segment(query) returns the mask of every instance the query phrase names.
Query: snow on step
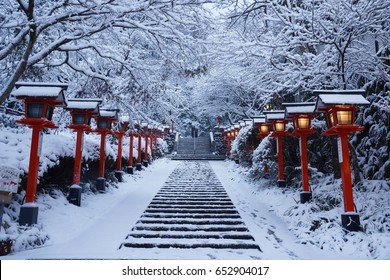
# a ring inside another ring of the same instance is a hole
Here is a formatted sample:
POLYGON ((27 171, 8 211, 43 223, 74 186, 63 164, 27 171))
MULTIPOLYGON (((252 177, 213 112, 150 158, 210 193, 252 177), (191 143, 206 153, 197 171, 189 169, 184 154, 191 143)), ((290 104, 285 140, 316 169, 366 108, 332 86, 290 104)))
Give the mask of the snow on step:
POLYGON ((200 249, 237 251, 238 255, 243 250, 253 250, 258 255, 261 251, 222 185, 213 172, 208 162, 202 161, 185 161, 174 170, 163 187, 159 191, 120 247, 120 250, 156 249, 200 249))

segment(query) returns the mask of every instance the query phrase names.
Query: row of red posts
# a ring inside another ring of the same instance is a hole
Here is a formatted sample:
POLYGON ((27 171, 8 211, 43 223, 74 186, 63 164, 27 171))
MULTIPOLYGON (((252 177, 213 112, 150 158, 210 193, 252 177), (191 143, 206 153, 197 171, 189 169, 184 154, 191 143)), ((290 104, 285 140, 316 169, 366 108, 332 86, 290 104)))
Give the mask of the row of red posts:
POLYGON ((354 205, 349 152, 348 147, 348 136, 350 133, 362 130, 363 128, 355 124, 357 106, 369 105, 369 103, 364 97, 364 91, 360 90, 319 90, 312 93, 316 96, 318 96, 316 102, 291 103, 283 103, 284 110, 264 111, 262 115, 256 116, 249 120, 244 120, 225 128, 224 134, 227 145, 227 157, 231 157, 231 149, 232 143, 236 138, 241 128, 251 123, 257 131, 257 138, 263 138, 269 136, 277 139, 278 168, 278 187, 285 187, 286 183, 284 178, 283 155, 282 151, 283 149, 282 138, 290 135, 299 137, 300 143, 301 164, 302 176, 302 190, 300 194, 300 199, 301 203, 306 203, 312 199, 312 192, 309 184, 307 150, 307 136, 316 132, 311 126, 311 122, 317 113, 321 113, 325 115, 328 129, 321 134, 326 135, 338 135, 338 152, 342 178, 344 208, 344 212, 341 216, 341 221, 344 228, 351 231, 358 231, 361 229, 359 216, 356 212, 354 205), (289 134, 286 130, 286 122, 292 121, 294 128, 293 134, 289 134))
POLYGON ((81 189, 80 185, 81 173, 82 153, 84 138, 84 132, 94 132, 100 134, 101 138, 100 149, 99 174, 96 184, 96 189, 103 193, 106 187, 105 176, 105 151, 106 135, 113 134, 118 137, 118 152, 115 176, 119 182, 123 182, 122 159, 122 151, 123 137, 128 134, 130 142, 128 166, 126 168, 127 173, 133 174, 133 148, 134 138, 138 138, 138 152, 136 170, 141 170, 143 166, 147 167, 149 162, 148 148, 152 157, 156 156, 157 138, 165 138, 170 131, 169 126, 149 125, 145 120, 140 123, 136 120, 131 121, 128 115, 119 116, 119 109, 101 108, 102 99, 66 99, 64 93, 68 86, 62 83, 44 83, 18 82, 12 94, 16 98, 25 101, 25 117, 17 122, 32 127, 32 135, 29 168, 25 202, 21 207, 19 221, 21 225, 26 225, 36 224, 38 219, 38 207, 35 202, 38 177, 39 162, 42 146, 42 128, 58 128, 52 121, 54 108, 58 106, 63 107, 71 113, 72 123, 66 127, 76 131, 76 143, 74 167, 73 185, 70 187, 68 200, 79 207, 81 203, 81 189), (145 141, 144 156, 142 159, 141 138, 145 141), (92 131, 91 122, 92 117, 96 122, 96 129, 92 131))

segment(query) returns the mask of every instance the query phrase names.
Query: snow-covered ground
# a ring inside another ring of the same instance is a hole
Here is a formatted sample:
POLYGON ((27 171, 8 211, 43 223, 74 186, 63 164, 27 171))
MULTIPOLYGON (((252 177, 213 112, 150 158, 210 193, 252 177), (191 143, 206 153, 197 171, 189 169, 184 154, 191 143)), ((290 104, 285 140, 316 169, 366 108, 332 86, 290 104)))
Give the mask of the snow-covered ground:
MULTIPOLYGON (((114 259, 129 258, 118 248, 137 221, 147 206, 175 168, 178 162, 167 159, 159 159, 142 172, 125 176, 126 182, 118 184, 118 188, 110 187, 106 193, 84 195, 81 208, 68 203, 64 196, 40 195, 38 201, 40 206, 39 219, 39 227, 49 238, 43 246, 23 251, 16 251, 0 259, 114 259)), ((376 258, 389 259, 390 255, 390 233, 386 232, 382 234, 372 235, 365 233, 344 233, 341 229, 334 230, 330 227, 328 232, 321 232, 317 234, 305 233, 309 236, 303 241, 301 231, 308 231, 303 225, 300 229, 295 226, 295 220, 300 219, 304 222, 309 219, 315 219, 316 215, 310 212, 311 205, 296 205, 292 197, 292 191, 270 188, 260 182, 251 183, 246 180, 245 174, 241 172, 233 162, 226 161, 222 162, 209 162, 233 202, 238 209, 243 220, 262 250, 260 257, 264 259, 368 259, 375 258, 362 247, 369 243, 372 251, 377 251, 376 258), (335 246, 329 243, 344 240, 342 245, 335 246), (309 237, 313 237, 313 242, 308 242, 309 237), (293 212, 295 216, 288 214, 293 212)), ((199 259, 207 258, 207 254, 196 254, 197 250, 182 250, 176 258, 199 259)), ((172 250, 166 249, 166 254, 160 253, 152 258, 165 259, 175 258, 172 250)), ((222 259, 230 257, 225 254, 218 255, 214 249, 212 257, 222 259)), ((141 256, 137 255, 130 258, 139 259, 147 258, 147 252, 141 256)))

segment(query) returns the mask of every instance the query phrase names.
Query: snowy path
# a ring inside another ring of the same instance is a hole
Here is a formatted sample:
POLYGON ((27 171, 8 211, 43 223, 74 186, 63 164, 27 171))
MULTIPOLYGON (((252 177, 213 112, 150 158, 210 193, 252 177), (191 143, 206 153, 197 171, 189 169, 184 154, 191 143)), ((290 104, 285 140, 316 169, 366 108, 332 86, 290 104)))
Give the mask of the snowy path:
POLYGON ((11 254, 0 259, 345 259, 342 255, 323 250, 308 244, 300 244, 295 236, 288 229, 286 223, 261 201, 252 194, 253 186, 246 183, 240 175, 234 171, 234 165, 230 162, 185 161, 181 162, 162 159, 154 162, 149 168, 132 176, 126 175, 127 183, 120 183, 118 189, 110 189, 107 193, 83 197, 82 207, 77 207, 69 203, 64 199, 40 200, 41 205, 48 207, 40 210, 39 223, 50 236, 49 242, 43 247, 11 254))

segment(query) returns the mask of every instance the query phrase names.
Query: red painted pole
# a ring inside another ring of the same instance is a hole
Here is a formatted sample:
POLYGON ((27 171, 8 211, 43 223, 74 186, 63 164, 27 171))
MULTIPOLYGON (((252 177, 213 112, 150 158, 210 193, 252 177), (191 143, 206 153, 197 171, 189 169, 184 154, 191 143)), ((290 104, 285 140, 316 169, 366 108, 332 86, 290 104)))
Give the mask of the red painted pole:
POLYGON ((307 150, 307 136, 305 133, 301 133, 300 135, 301 151, 301 158, 302 178, 302 184, 303 192, 310 192, 309 182, 308 175, 308 169, 307 150))
POLYGON ((340 139, 341 143, 342 157, 342 161, 340 164, 342 176, 343 185, 344 207, 345 212, 353 212, 355 211, 354 204, 352 186, 352 182, 350 164, 349 152, 348 139, 348 133, 346 132, 340 131, 339 134, 340 139))
POLYGON ((158 137, 156 136, 154 139, 154 144, 155 150, 154 155, 157 156, 157 141, 158 137))
POLYGON ((230 158, 231 154, 231 140, 229 137, 228 140, 227 153, 227 157, 230 158))
POLYGON ((141 156, 141 136, 139 133, 138 138, 138 153, 137 164, 141 165, 141 159, 142 161, 141 156))
POLYGON ((153 147, 154 135, 151 135, 150 138, 150 151, 153 158, 153 147))
POLYGON ((144 158, 144 162, 148 162, 148 135, 145 135, 145 149, 144 158))
POLYGON ((134 134, 130 133, 130 140, 129 153, 129 157, 128 166, 132 167, 133 165, 133 135, 134 134))
POLYGON ((277 138, 278 156, 278 175, 279 181, 284 181, 284 172, 283 155, 283 154, 282 136, 278 135, 277 138))
POLYGON ((105 142, 106 134, 107 133, 103 132, 101 134, 100 152, 99 172, 99 177, 100 177, 104 178, 105 168, 105 142))
POLYGON ((78 185, 80 184, 81 164, 82 162, 82 148, 83 134, 83 130, 81 129, 77 129, 75 156, 74 165, 74 169, 73 184, 78 185))
POLYGON ((121 133, 119 134, 118 135, 118 148, 117 165, 117 171, 121 171, 122 154, 122 150, 123 134, 121 133))
POLYGON ((32 135, 30 155, 29 168, 27 185, 26 194, 26 198, 25 202, 28 203, 34 203, 36 200, 36 192, 38 176, 39 164, 39 147, 40 135, 42 127, 40 126, 32 126, 32 135))

